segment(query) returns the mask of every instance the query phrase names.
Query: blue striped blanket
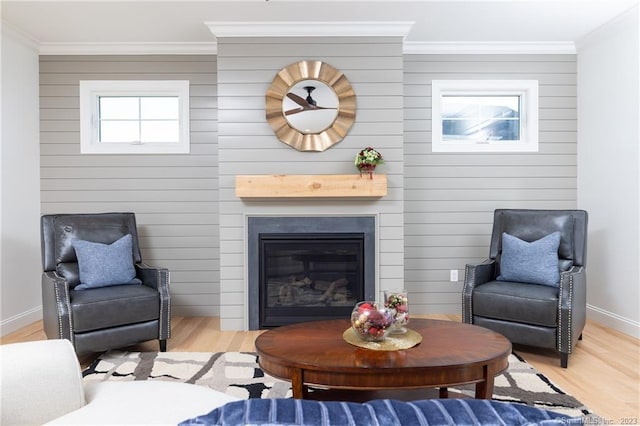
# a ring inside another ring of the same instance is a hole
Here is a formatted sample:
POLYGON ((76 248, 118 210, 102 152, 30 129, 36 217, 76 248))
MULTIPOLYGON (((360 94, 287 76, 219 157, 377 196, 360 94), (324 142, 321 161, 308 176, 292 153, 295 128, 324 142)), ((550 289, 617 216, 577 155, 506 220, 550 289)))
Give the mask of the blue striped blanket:
POLYGON ((231 402, 204 415, 184 421, 180 425, 285 425, 308 426, 324 425, 349 426, 379 425, 383 426, 436 425, 557 425, 583 424, 580 419, 524 405, 485 400, 465 399, 436 399, 407 402, 384 399, 363 403, 290 399, 251 399, 231 402))

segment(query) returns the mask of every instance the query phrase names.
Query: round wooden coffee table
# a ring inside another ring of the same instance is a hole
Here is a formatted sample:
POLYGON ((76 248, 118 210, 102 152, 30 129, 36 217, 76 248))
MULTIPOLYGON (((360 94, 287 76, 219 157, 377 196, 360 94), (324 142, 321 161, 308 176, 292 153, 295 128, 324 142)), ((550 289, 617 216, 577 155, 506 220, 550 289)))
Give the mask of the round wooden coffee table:
POLYGON ((494 377, 508 369, 508 357, 511 352, 511 342, 501 335, 482 327, 451 321, 427 319, 412 319, 408 327, 422 335, 422 342, 411 349, 392 351, 381 351, 362 348, 343 341, 343 333, 350 325, 350 320, 336 320, 308 322, 284 326, 270 330, 260 335, 255 342, 260 367, 271 376, 292 381, 293 397, 300 399, 308 397, 308 386, 313 385, 335 389, 380 390, 432 388, 440 388, 439 397, 448 397, 447 387, 464 384, 475 384, 475 398, 488 399, 493 395, 494 377))

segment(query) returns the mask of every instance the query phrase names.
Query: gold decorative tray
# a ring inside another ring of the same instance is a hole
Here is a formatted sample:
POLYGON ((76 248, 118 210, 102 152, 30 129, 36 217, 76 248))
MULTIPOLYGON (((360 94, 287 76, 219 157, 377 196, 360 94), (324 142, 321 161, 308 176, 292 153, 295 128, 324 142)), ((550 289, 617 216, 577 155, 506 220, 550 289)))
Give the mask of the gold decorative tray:
POLYGON ((417 332, 408 328, 406 334, 389 334, 383 341, 377 342, 371 342, 362 340, 351 327, 343 332, 343 339, 348 343, 360 347, 373 350, 386 351, 393 351, 412 348, 422 342, 422 336, 417 332))

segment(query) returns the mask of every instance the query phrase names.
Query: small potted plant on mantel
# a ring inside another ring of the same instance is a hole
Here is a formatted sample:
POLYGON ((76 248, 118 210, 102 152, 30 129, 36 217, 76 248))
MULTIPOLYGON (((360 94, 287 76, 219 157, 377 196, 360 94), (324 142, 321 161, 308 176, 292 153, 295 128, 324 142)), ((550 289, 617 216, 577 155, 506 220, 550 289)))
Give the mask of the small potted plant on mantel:
POLYGON ((359 152, 356 156, 354 163, 356 167, 359 170, 361 177, 363 173, 367 173, 370 179, 374 178, 373 177, 373 173, 377 165, 384 163, 383 157, 381 153, 371 147, 367 147, 359 152))

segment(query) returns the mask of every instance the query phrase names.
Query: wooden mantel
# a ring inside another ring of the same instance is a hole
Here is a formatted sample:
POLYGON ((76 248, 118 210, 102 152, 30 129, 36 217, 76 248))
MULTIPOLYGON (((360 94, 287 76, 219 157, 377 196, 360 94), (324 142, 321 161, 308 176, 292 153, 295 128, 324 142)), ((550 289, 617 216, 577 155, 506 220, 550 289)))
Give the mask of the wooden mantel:
POLYGON ((236 196, 240 198, 291 198, 346 197, 350 198, 359 197, 381 197, 387 195, 387 176, 380 174, 373 174, 372 179, 367 175, 352 174, 354 175, 242 175, 236 176, 236 196))

